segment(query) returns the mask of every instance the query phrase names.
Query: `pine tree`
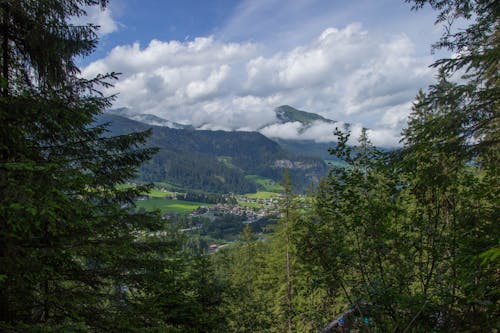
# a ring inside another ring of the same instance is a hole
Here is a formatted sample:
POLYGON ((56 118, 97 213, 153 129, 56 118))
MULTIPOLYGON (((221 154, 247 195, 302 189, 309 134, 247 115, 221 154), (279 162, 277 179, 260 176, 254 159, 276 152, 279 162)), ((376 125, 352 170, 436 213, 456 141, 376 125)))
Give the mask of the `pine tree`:
MULTIPOLYGON (((109 85, 115 74, 102 75, 90 80, 79 78, 74 58, 90 53, 97 43, 96 26, 74 26, 68 23, 69 17, 85 15, 84 6, 106 6, 106 0, 20 1, 3 0, 0 4, 1 40, 0 155, 0 329, 4 332, 111 332, 120 332, 145 330, 180 331, 182 326, 167 316, 159 301, 166 290, 159 290, 158 284, 173 286, 176 279, 164 272, 170 269, 186 272, 186 266, 180 264, 180 241, 156 214, 136 214, 133 208, 133 198, 146 191, 147 187, 118 187, 134 175, 137 167, 154 153, 154 149, 141 147, 149 133, 136 133, 114 137, 107 136, 105 126, 94 126, 94 119, 113 99, 101 95, 98 88, 109 85)), ((179 292, 170 297, 188 299, 179 292)))
POLYGON ((280 216, 273 228, 273 232, 268 238, 270 252, 266 258, 267 265, 266 270, 266 275, 273 287, 269 292, 273 301, 273 332, 313 332, 317 330, 311 319, 319 311, 315 307, 318 303, 317 294, 310 287, 311 276, 299 259, 298 249, 300 245, 300 227, 303 216, 310 208, 305 200, 298 197, 293 191, 292 182, 289 172, 285 170, 282 183, 283 191, 279 202, 280 216))
POLYGON ((439 84, 430 87, 421 104, 429 108, 438 109, 447 108, 451 110, 440 118, 441 123, 449 130, 453 131, 453 135, 447 137, 442 135, 436 144, 454 154, 465 156, 482 170, 491 183, 491 189, 500 187, 498 167, 500 154, 500 73, 499 69, 500 63, 500 3, 494 0, 441 0, 406 0, 413 4, 412 9, 418 10, 427 5, 437 11, 436 25, 444 25, 444 31, 440 40, 433 45, 433 50, 444 49, 454 52, 455 56, 438 60, 432 65, 440 71, 440 81, 448 81, 447 85, 439 84), (460 25, 469 24, 465 29, 453 26, 458 20, 460 25))
POLYGON ((292 240, 292 235, 297 218, 297 208, 296 197, 293 192, 291 179, 287 169, 284 172, 282 185, 284 189, 282 197, 279 204, 281 208, 281 216, 276 227, 273 238, 274 256, 274 260, 276 267, 276 271, 281 281, 281 285, 276 295, 278 302, 276 312, 278 318, 283 321, 278 327, 284 332, 291 332, 295 330, 294 325, 294 315, 295 311, 294 307, 295 281, 296 276, 295 267, 295 247, 292 240))

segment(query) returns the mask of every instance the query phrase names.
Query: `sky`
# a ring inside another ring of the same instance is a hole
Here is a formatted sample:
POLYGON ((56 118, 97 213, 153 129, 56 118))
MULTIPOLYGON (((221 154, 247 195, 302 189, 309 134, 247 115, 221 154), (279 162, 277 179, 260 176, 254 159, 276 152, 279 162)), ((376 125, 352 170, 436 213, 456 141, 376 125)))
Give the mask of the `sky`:
POLYGON ((382 146, 397 146, 417 91, 432 83, 436 74, 430 64, 442 54, 431 54, 431 44, 438 40, 443 31, 434 25, 436 13, 426 8, 416 12, 402 0, 186 0, 180 1, 114 0, 106 10, 90 9, 87 16, 78 22, 90 22, 100 25, 100 42, 94 54, 78 61, 84 77, 90 78, 100 73, 121 72, 120 78, 105 94, 118 94, 113 107, 127 107, 139 113, 148 113, 176 122, 213 130, 261 131, 265 136, 292 139, 309 139, 321 142, 335 141, 333 132, 335 125, 318 122, 303 130, 297 123, 275 124, 274 108, 284 104, 350 125, 355 139, 365 126, 373 143, 382 146))

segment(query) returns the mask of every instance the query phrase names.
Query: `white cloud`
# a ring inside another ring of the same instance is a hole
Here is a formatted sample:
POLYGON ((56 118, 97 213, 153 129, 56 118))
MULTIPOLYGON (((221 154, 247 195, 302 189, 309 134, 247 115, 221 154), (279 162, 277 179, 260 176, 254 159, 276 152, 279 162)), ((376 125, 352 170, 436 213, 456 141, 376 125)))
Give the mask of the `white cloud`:
POLYGON ((229 65, 223 65, 217 70, 213 70, 208 77, 204 80, 193 81, 188 84, 186 88, 186 93, 188 98, 192 99, 196 99, 205 97, 209 96, 217 91, 220 85, 228 76, 230 69, 229 65))
POLYGON ((76 25, 91 24, 97 25, 100 27, 98 33, 101 36, 109 34, 118 30, 118 23, 113 19, 111 10, 108 7, 103 10, 98 6, 86 7, 85 9, 88 15, 75 18, 73 18, 70 22, 76 25))
POLYGON ((341 28, 328 28, 311 40, 287 52, 275 52, 266 56, 263 46, 252 42, 236 43, 224 42, 214 37, 198 37, 191 41, 165 41, 153 40, 143 49, 138 43, 114 47, 105 58, 95 61, 83 69, 83 75, 89 77, 98 73, 114 71, 123 73, 122 77, 108 93, 119 93, 116 106, 126 106, 145 113, 151 113, 172 121, 188 123, 208 129, 243 130, 261 130, 265 135, 287 138, 299 138, 330 141, 334 138, 332 124, 315 123, 301 132, 295 123, 267 126, 275 120, 273 108, 283 104, 288 104, 303 110, 318 113, 331 119, 353 123, 353 137, 358 137, 362 127, 368 127, 374 143, 388 145, 396 145, 413 99, 419 88, 427 86, 432 80, 433 72, 428 66, 432 61, 431 57, 416 56, 416 48, 408 36, 401 34, 384 37, 373 36, 357 22, 341 28))
POLYGON ((289 122, 291 123, 279 124, 274 124, 267 126, 259 131, 264 135, 272 138, 293 139, 297 139, 299 136, 299 131, 302 126, 301 122, 289 122))
POLYGON ((181 69, 190 68, 194 69, 209 68, 214 68, 214 65, 220 65, 229 64, 240 61, 252 56, 256 50, 256 45, 251 43, 222 43, 211 37, 199 37, 187 42, 173 41, 164 42, 154 39, 142 50, 139 43, 114 47, 106 57, 90 64, 84 70, 84 75, 88 76, 92 76, 103 71, 108 71, 112 70, 121 72, 126 77, 136 73, 149 73, 177 68, 181 69))
MULTIPOLYGON (((271 138, 275 138, 297 140, 313 140, 317 142, 335 142, 336 138, 334 134, 335 129, 338 128, 344 131, 349 130, 351 134, 348 142, 353 145, 358 144, 358 140, 361 135, 364 126, 360 123, 348 124, 344 122, 328 123, 320 121, 316 121, 305 128, 300 122, 293 122, 281 124, 272 124, 259 130, 262 134, 271 138)), ((370 140, 374 145, 386 147, 395 147, 399 145, 399 134, 390 129, 378 128, 367 130, 367 134, 370 140)))
POLYGON ((377 146, 388 147, 395 147, 400 145, 400 141, 401 137, 400 137, 399 133, 392 130, 384 129, 371 129, 367 131, 367 135, 370 140, 373 144, 377 146))

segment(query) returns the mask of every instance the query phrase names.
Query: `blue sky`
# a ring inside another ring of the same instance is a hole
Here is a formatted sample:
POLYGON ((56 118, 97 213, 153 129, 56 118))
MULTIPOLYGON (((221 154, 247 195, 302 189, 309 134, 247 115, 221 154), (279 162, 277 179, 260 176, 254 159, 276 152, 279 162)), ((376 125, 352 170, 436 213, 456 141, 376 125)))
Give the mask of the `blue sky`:
POLYGON ((114 46, 139 42, 144 45, 149 43, 153 38, 161 40, 183 40, 199 36, 204 36, 213 34, 223 22, 227 21, 238 5, 238 1, 232 0, 185 0, 181 1, 163 0, 115 0, 110 3, 109 9, 113 20, 117 25, 117 29, 110 34, 103 36, 101 44, 92 59, 102 56, 114 46))
POLYGON ((430 45, 440 37, 441 30, 433 26, 435 13, 427 9, 412 13, 409 3, 393 0, 358 0, 344 1, 322 0, 193 0, 173 1, 113 0, 106 11, 91 10, 85 20, 101 25, 101 42, 93 55, 80 61, 83 75, 90 77, 101 72, 115 71, 123 73, 119 81, 107 93, 119 94, 114 106, 125 106, 142 113, 150 113, 176 122, 189 123, 208 129, 241 130, 258 130, 270 137, 313 139, 319 141, 333 141, 331 125, 316 123, 306 131, 299 131, 297 124, 266 126, 274 120, 273 108, 285 103, 342 122, 353 123, 354 138, 363 127, 369 127, 373 142, 383 145, 396 145, 417 91, 431 83, 435 73, 428 67, 437 56, 430 53, 430 45))

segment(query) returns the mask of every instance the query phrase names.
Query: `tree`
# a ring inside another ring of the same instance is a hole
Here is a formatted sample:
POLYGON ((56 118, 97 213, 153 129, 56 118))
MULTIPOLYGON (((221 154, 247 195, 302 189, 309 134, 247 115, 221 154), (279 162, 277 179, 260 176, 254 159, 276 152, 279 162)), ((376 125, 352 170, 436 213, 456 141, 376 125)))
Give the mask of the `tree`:
POLYGON ((483 251, 497 245, 498 229, 495 214, 497 195, 492 185, 493 175, 471 157, 460 123, 461 115, 455 111, 465 103, 462 95, 451 94, 455 85, 441 76, 439 82, 428 89, 435 99, 430 105, 426 93, 420 92, 403 135, 404 148, 393 153, 383 153, 370 146, 365 134, 361 136, 358 147, 347 147, 348 135, 338 132, 339 144, 333 152, 348 163, 350 167, 334 169, 320 187, 316 196, 316 213, 309 220, 299 249, 304 261, 317 268, 325 284, 341 295, 340 303, 357 311, 357 317, 368 317, 368 329, 377 332, 429 332, 444 332, 450 329, 465 332, 490 331, 497 326, 496 311, 498 299, 495 279, 498 271, 498 264, 483 259, 483 251))
POLYGON ((266 237, 269 252, 265 258, 266 265, 263 271, 264 282, 273 286, 269 292, 270 297, 273 301, 267 306, 272 309, 273 326, 271 332, 316 332, 319 328, 316 321, 322 314, 321 303, 324 290, 313 289, 314 274, 306 269, 304 263, 299 261, 299 250, 302 237, 302 221, 311 208, 309 203, 305 197, 298 197, 293 191, 292 182, 289 172, 285 170, 282 183, 283 191, 279 201, 280 215, 272 229, 273 233, 266 237))
MULTIPOLYGON (((189 294, 176 289, 166 296, 164 286, 175 287, 176 278, 165 271, 177 270, 182 277, 190 268, 179 263, 181 240, 155 213, 136 213, 133 207, 133 198, 148 190, 147 186, 129 188, 117 186, 134 176, 138 166, 156 151, 151 148, 143 148, 148 132, 111 137, 106 134, 106 125, 94 126, 94 118, 113 101, 99 92, 100 87, 109 85, 115 74, 102 75, 90 80, 79 78, 75 57, 89 54, 97 44, 96 26, 74 26, 68 22, 70 17, 85 15, 84 6, 107 6, 106 0, 63 0, 17 1, 5 0, 0 3, 1 37, 0 158, 0 329, 4 332, 66 332, 180 331, 184 325, 165 315, 169 308, 160 306, 166 297, 189 299, 189 294)), ((188 307, 196 303, 178 302, 188 307)))
MULTIPOLYGON (((414 4, 411 9, 418 10, 427 4, 439 12, 435 23, 444 26, 444 32, 442 38, 434 44, 433 49, 446 49, 455 53, 455 57, 438 60, 432 65, 439 69, 445 78, 450 77, 459 72, 466 73, 462 76, 463 82, 449 87, 448 92, 454 96, 462 96, 463 103, 456 109, 454 113, 461 116, 459 125, 461 130, 461 136, 471 139, 468 143, 468 148, 471 154, 483 156, 483 163, 498 165, 499 126, 500 94, 499 88, 500 78, 499 70, 500 34, 498 19, 500 15, 500 4, 496 0, 405 0, 414 4), (454 24, 461 19, 470 25, 464 29, 454 28, 454 24)), ((431 93, 427 95, 426 102, 430 103, 442 101, 442 95, 431 93)))
POLYGON ((471 332, 492 329, 495 325, 495 303, 499 301, 495 293, 495 264, 482 262, 481 253, 496 244, 498 235, 498 227, 495 222, 495 192, 490 185, 491 176, 478 164, 471 163, 470 156, 463 147, 467 146, 460 128, 456 126, 457 110, 464 101, 461 97, 448 93, 454 90, 454 84, 441 77, 438 84, 431 86, 429 94, 436 96, 442 95, 431 106, 426 103, 427 97, 424 93, 420 93, 409 119, 408 128, 404 131, 405 145, 401 153, 401 174, 408 185, 403 193, 406 201, 413 204, 405 208, 413 229, 417 236, 414 242, 417 246, 413 249, 416 274, 421 278, 414 288, 424 302, 421 307, 432 309, 427 320, 432 321, 439 313, 439 319, 435 327, 471 332), (474 321, 469 321, 471 317, 478 318, 474 321))
MULTIPOLYGON (((406 133, 407 145, 415 148, 406 149, 409 155, 420 147, 431 144, 432 150, 445 152, 455 158, 456 166, 468 175, 468 183, 464 183, 464 179, 458 179, 459 189, 467 191, 462 196, 470 199, 469 204, 477 208, 471 211, 477 214, 469 223, 487 232, 476 245, 468 248, 468 263, 484 260, 480 272, 488 266, 498 268, 498 263, 495 259, 500 255, 500 248, 497 241, 491 240, 490 236, 498 238, 499 230, 496 222, 495 209, 499 200, 497 189, 500 185, 498 176, 500 132, 499 114, 500 106, 499 72, 500 55, 500 32, 499 28, 500 6, 499 1, 486 0, 482 1, 434 0, 410 0, 415 11, 427 5, 439 12, 435 24, 443 24, 445 28, 442 38, 433 46, 434 50, 444 48, 454 52, 456 56, 438 60, 432 65, 440 70, 439 82, 435 85, 431 86, 426 94, 421 94, 418 105, 421 112, 419 118, 414 114, 406 133), (453 24, 458 20, 470 24, 464 29, 454 29, 453 24), (450 83, 460 75, 461 80, 456 83, 450 83)), ((477 291, 489 290, 474 284, 477 291)), ((476 233, 469 230, 465 235, 470 236, 476 233)), ((490 297, 483 294, 476 298, 490 297)), ((475 214, 466 214, 470 217, 475 214)))
POLYGON ((273 244, 274 250, 273 257, 281 286, 279 291, 275 294, 278 301, 276 312, 277 317, 282 318, 282 322, 279 326, 281 331, 291 332, 295 330, 294 319, 295 312, 294 305, 295 283, 296 276, 295 267, 295 247, 292 240, 292 235, 297 218, 297 199, 293 192, 291 179, 287 169, 284 172, 282 185, 284 189, 282 197, 280 201, 281 212, 281 216, 275 228, 273 239, 273 244))
POLYGON ((358 148, 347 146, 349 135, 337 130, 338 144, 332 152, 347 163, 348 167, 338 167, 333 169, 328 177, 321 184, 315 197, 315 212, 305 223, 302 239, 298 241, 301 258, 316 274, 318 282, 317 287, 326 289, 327 293, 324 300, 330 308, 330 320, 350 309, 356 310, 356 316, 352 315, 346 322, 347 326, 364 325, 364 320, 370 318, 370 327, 363 327, 372 331, 383 332, 389 331, 398 332, 402 325, 411 321, 409 310, 402 311, 402 304, 409 295, 407 289, 411 283, 412 264, 405 249, 406 235, 401 233, 401 222, 399 202, 399 192, 401 188, 394 166, 389 164, 389 154, 378 150, 370 144, 365 131, 360 135, 358 148))
POLYGON ((221 280, 225 280, 226 284, 224 294, 224 305, 225 319, 227 323, 226 332, 269 332, 273 330, 276 323, 272 313, 272 306, 275 300, 274 293, 276 286, 275 272, 270 269, 268 260, 271 249, 269 243, 256 238, 248 223, 240 235, 240 240, 232 245, 218 251, 213 256, 217 274, 221 280))

